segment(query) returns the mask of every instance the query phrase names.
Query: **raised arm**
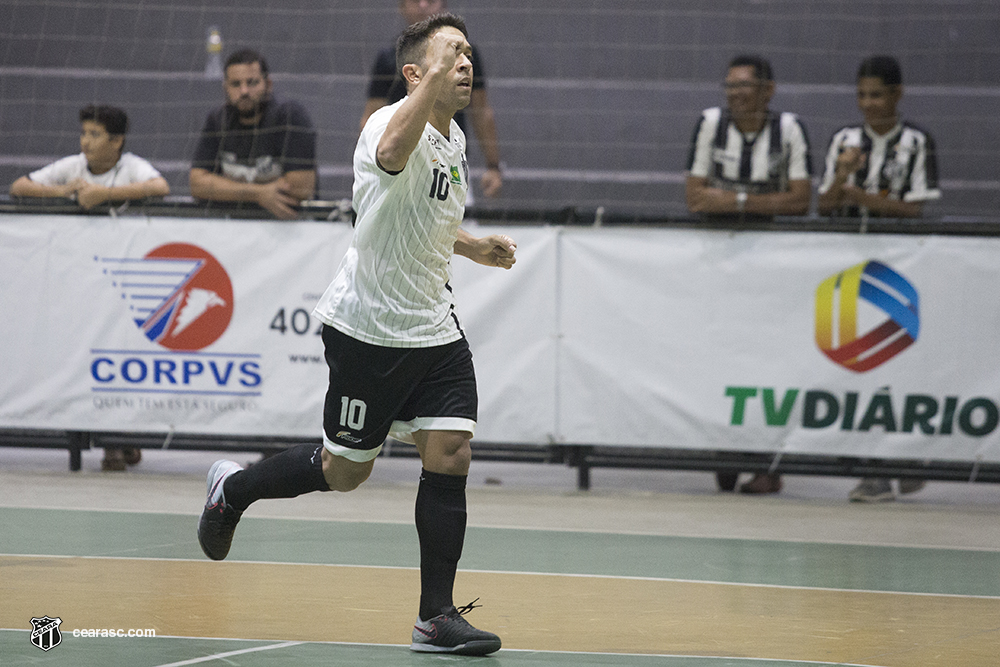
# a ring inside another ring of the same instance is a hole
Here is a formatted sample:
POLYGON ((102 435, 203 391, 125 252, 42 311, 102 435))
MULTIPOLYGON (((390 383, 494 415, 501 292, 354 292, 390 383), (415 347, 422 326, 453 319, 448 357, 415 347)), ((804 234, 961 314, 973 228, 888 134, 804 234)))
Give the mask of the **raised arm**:
POLYGON ((447 31, 438 31, 428 41, 423 67, 407 63, 403 68, 403 76, 411 83, 415 83, 408 97, 392 116, 378 144, 376 155, 379 166, 387 172, 396 173, 402 171, 421 137, 434 108, 449 73, 462 53, 461 48, 466 43, 463 38, 447 31))

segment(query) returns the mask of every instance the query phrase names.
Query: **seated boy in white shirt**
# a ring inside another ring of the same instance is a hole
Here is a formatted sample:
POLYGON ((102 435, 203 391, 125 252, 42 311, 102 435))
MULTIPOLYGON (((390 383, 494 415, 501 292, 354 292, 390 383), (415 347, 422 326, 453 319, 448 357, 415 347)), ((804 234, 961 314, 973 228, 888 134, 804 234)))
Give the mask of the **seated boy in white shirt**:
POLYGON ((149 162, 131 153, 122 153, 128 125, 127 115, 122 109, 101 105, 89 105, 80 110, 81 133, 80 137, 81 153, 66 157, 18 179, 11 185, 10 194, 17 197, 64 197, 76 200, 83 209, 90 209, 105 202, 133 200, 169 194, 169 184, 149 162))

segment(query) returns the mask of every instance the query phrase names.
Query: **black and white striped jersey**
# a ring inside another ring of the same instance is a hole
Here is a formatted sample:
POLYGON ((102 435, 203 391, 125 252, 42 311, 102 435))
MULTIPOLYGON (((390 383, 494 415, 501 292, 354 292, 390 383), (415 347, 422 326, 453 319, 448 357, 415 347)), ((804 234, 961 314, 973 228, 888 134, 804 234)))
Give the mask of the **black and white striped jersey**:
POLYGON ((789 181, 810 179, 811 173, 808 138, 804 127, 795 115, 790 113, 770 113, 761 131, 753 134, 742 134, 725 109, 715 107, 705 110, 695 129, 691 144, 687 166, 688 175, 708 179, 711 186, 733 191, 743 191, 751 194, 787 191, 789 181))
MULTIPOLYGON (((940 198, 934 141, 928 133, 908 123, 900 122, 888 133, 879 135, 866 125, 844 127, 833 135, 826 155, 824 176, 819 188, 820 195, 828 192, 834 182, 837 158, 847 147, 858 147, 868 156, 865 166, 848 177, 847 185, 862 187, 869 193, 907 202, 923 202, 940 198)), ((851 204, 840 211, 841 215, 857 217, 869 212, 851 204)))

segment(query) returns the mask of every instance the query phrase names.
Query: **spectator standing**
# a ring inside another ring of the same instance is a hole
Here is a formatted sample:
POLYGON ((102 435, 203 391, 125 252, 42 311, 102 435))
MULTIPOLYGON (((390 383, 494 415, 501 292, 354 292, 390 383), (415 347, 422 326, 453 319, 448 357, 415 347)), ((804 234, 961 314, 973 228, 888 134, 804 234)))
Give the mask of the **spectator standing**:
MULTIPOLYGON (((475 74, 472 95, 468 110, 473 130, 486 163, 486 169, 479 181, 484 195, 491 198, 499 194, 503 181, 494 112, 488 99, 485 73, 479 51, 474 46, 471 58, 475 74)), ((378 52, 369 84, 366 104, 360 124, 362 129, 372 114, 380 108, 398 101, 406 95, 406 84, 396 64, 396 47, 388 47, 378 52)), ((408 26, 448 10, 446 0, 399 0, 399 11, 408 26)), ((468 133, 465 114, 463 109, 456 114, 455 118, 463 132, 468 133)), ((467 205, 473 205, 473 193, 470 188, 467 205)))
MULTIPOLYGON (((879 55, 865 59, 859 67, 856 79, 858 107, 863 117, 863 124, 845 127, 833 134, 826 156, 824 176, 819 188, 819 213, 851 217, 886 217, 913 218, 922 216, 924 202, 940 199, 934 141, 928 132, 900 119, 897 108, 903 93, 901 66, 892 56, 879 55)), ((895 500, 890 478, 862 478, 848 497, 853 502, 879 502, 895 500)), ((925 481, 917 479, 899 479, 897 483, 901 494, 913 493, 923 488, 925 481)))
MULTIPOLYGON (((808 212, 811 200, 809 144, 805 128, 794 114, 771 112, 768 106, 776 88, 770 63, 758 55, 739 55, 730 62, 724 82, 727 106, 706 109, 695 128, 687 164, 686 199, 689 210, 710 219, 766 220, 776 215, 803 215, 808 212)), ((753 494, 776 493, 782 488, 780 475, 761 473, 740 487, 740 492, 753 494)), ((717 473, 719 489, 730 491, 736 487, 739 473, 717 473)))
POLYGON ((316 135, 307 112, 299 102, 274 99, 267 61, 256 51, 245 49, 231 54, 225 64, 224 91, 227 103, 207 115, 195 153, 190 172, 191 196, 208 201, 256 203, 280 219, 293 219, 299 216, 294 207, 315 195, 317 182, 316 167, 316 135))
POLYGON ((336 275, 314 311, 324 325, 322 333, 330 374, 324 413, 323 446, 299 445, 245 469, 231 461, 217 461, 208 473, 208 497, 197 532, 203 551, 214 560, 226 558, 241 512, 258 499, 296 496, 313 491, 352 491, 368 478, 386 435, 414 441, 423 465, 416 500, 415 519, 420 548, 421 593, 418 617, 411 634, 413 651, 481 655, 498 651, 502 641, 494 634, 476 629, 463 618, 473 605, 456 608, 452 598, 457 566, 464 544, 466 521, 466 486, 478 401, 472 356, 457 315, 448 281, 452 256, 457 253, 485 265, 509 269, 514 263, 515 243, 505 235, 475 238, 460 228, 469 181, 464 134, 452 117, 471 97, 473 73, 465 25, 460 18, 446 13, 412 25, 401 35, 397 51, 409 93, 403 100, 376 112, 365 126, 354 154, 354 237, 336 275))

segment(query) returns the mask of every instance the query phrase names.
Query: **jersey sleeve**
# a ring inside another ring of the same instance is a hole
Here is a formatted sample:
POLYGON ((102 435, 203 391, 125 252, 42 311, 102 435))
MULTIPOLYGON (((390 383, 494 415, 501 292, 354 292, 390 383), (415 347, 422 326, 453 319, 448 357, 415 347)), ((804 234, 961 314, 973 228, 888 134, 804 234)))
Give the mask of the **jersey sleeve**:
POLYGON ((784 134, 789 149, 788 180, 809 180, 812 173, 808 136, 802 122, 793 114, 785 114, 783 120, 787 128, 784 134))
POLYGON ((52 186, 64 185, 75 179, 82 176, 81 166, 81 160, 85 162, 85 158, 80 154, 62 158, 29 174, 28 178, 32 181, 41 185, 52 186))
POLYGON ((370 116, 361 134, 355 153, 355 166, 380 175, 393 175, 383 169, 378 164, 376 154, 378 145, 394 112, 390 107, 383 107, 370 116))
POLYGON ((686 167, 689 176, 700 178, 708 177, 710 168, 712 144, 716 127, 721 117, 721 110, 717 108, 705 110, 695 128, 692 138, 686 167))
POLYGON ((910 178, 910 188, 903 196, 903 202, 919 202, 940 199, 941 195, 938 184, 935 144, 929 134, 923 133, 923 139, 919 144, 910 178))
POLYGON ((140 183, 161 177, 161 173, 148 161, 131 153, 122 156, 126 159, 125 170, 126 179, 128 184, 140 183))

